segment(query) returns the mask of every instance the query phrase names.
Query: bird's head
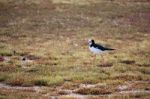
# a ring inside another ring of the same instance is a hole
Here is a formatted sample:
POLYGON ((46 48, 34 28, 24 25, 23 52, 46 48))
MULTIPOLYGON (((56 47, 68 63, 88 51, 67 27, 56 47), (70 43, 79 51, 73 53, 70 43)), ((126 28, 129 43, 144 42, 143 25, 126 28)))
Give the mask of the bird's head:
POLYGON ((96 42, 92 39, 91 38, 88 42, 90 46, 91 45, 95 43, 96 42))

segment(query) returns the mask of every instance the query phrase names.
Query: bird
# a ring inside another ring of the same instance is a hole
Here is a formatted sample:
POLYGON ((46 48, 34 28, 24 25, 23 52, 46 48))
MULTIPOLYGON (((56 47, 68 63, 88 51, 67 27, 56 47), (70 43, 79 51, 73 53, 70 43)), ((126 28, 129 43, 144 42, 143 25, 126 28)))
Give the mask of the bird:
POLYGON ((22 68, 29 68, 26 66, 28 66, 33 63, 33 61, 29 59, 28 58, 27 56, 23 56, 22 58, 21 56, 21 64, 22 68))
POLYGON ((99 44, 95 43, 96 42, 92 39, 91 39, 88 41, 89 45, 89 49, 95 56, 95 58, 97 54, 100 54, 103 60, 102 53, 109 51, 116 50, 114 49, 105 47, 99 44))

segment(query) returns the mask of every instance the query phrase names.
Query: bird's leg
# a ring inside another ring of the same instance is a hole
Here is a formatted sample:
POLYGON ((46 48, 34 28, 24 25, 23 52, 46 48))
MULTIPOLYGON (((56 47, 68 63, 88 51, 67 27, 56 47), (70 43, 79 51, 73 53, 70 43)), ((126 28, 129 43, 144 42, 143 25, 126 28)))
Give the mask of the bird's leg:
POLYGON ((95 61, 96 59, 96 53, 94 59, 95 61))
POLYGON ((105 61, 103 57, 103 55, 101 55, 102 61, 103 64, 105 61))
POLYGON ((94 65, 96 65, 96 54, 94 54, 94 58, 93 59, 94 65))
POLYGON ((93 57, 93 62, 96 58, 96 54, 94 54, 93 57))

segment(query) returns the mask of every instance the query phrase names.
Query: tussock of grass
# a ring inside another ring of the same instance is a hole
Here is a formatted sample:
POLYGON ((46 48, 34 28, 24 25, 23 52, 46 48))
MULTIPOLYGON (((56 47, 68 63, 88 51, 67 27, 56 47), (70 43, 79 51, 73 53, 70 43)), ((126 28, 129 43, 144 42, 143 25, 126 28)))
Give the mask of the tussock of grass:
POLYGON ((149 67, 150 66, 150 62, 146 60, 140 60, 142 61, 138 61, 136 64, 137 66, 142 67, 149 67))
POLYGON ((125 73, 123 74, 119 73, 121 74, 111 75, 111 79, 117 79, 121 80, 126 81, 138 80, 142 80, 142 75, 139 75, 131 73, 125 73))
POLYGON ((17 71, 15 65, 14 67, 11 63, 7 64, 9 65, 5 64, 1 66, 0 64, 0 72, 13 72, 17 71))
POLYGON ((13 73, 9 73, 8 77, 5 81, 5 83, 6 83, 13 86, 32 86, 33 84, 32 85, 32 81, 34 77, 35 76, 30 75, 30 76, 27 74, 25 74, 21 72, 11 72, 13 73))
POLYGON ((128 64, 134 64, 136 62, 133 60, 122 60, 121 63, 128 64))
POLYGON ((11 78, 8 82, 8 84, 12 85, 13 86, 22 86, 24 84, 25 80, 24 78, 20 77, 13 77, 15 78, 11 78))
POLYGON ((145 74, 149 75, 150 73, 150 67, 146 68, 141 68, 140 71, 144 74, 145 74))
POLYGON ((7 74, 1 74, 0 72, 0 82, 1 82, 5 81, 9 78, 7 74))
POLYGON ((93 88, 82 88, 77 90, 76 93, 82 94, 86 95, 84 94, 88 94, 89 96, 89 94, 94 95, 98 95, 111 94, 113 91, 113 89, 109 87, 101 86, 103 87, 93 88))
POLYGON ((13 54, 11 51, 11 50, 4 49, 0 49, 0 56, 12 56, 13 54))
POLYGON ((37 79, 39 80, 35 80, 34 83, 35 85, 42 86, 47 86, 48 84, 46 80, 42 79, 37 79))
POLYGON ((32 82, 36 85, 43 86, 48 86, 57 85, 55 86, 62 84, 64 81, 62 77, 58 76, 52 76, 48 77, 41 77, 43 78, 39 77, 39 79, 36 79, 32 82))
POLYGON ((117 65, 119 66, 115 66, 114 69, 114 70, 119 72, 120 73, 124 73, 130 69, 124 65, 117 65))

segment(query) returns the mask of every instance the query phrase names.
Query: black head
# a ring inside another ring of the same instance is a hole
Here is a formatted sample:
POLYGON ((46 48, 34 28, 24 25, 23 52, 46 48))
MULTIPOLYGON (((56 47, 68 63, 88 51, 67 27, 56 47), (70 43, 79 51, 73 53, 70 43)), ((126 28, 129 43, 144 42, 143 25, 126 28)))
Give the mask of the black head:
POLYGON ((95 44, 95 41, 92 39, 88 41, 89 45, 95 44))
POLYGON ((91 40, 92 44, 95 44, 95 41, 93 39, 91 40))

